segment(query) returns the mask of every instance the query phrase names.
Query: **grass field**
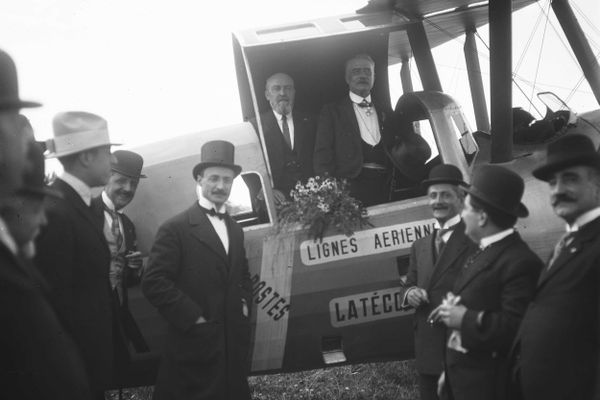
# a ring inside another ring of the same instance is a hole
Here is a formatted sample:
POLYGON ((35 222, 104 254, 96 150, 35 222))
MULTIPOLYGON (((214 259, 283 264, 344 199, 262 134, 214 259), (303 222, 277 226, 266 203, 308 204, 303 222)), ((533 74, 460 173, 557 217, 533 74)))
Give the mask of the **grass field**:
MULTIPOLYGON (((374 363, 307 371, 295 373, 255 376, 249 378, 252 396, 252 400, 391 400, 412 400, 418 398, 417 385, 417 377, 413 361, 374 363)), ((152 388, 123 389, 123 400, 151 400, 152 388)), ((117 392, 111 392, 111 399, 119 399, 117 392)))

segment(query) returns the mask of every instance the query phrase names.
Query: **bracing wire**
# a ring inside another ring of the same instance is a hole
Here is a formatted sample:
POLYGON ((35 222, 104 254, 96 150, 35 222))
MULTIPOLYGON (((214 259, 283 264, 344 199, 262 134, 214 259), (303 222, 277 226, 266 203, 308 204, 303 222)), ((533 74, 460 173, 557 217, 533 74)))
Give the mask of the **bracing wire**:
MULTIPOLYGON (((532 98, 535 94, 535 87, 537 84, 537 80, 539 72, 539 68, 540 66, 542 53, 545 41, 546 33, 549 20, 550 19, 546 18, 546 22, 544 26, 543 34, 542 35, 542 39, 539 52, 538 57, 534 79, 533 83, 534 87, 532 88, 530 98, 532 98)), ((530 109, 533 104, 530 100, 530 106, 529 111, 530 109)), ((548 12, 550 7, 550 3, 548 3, 548 12)))

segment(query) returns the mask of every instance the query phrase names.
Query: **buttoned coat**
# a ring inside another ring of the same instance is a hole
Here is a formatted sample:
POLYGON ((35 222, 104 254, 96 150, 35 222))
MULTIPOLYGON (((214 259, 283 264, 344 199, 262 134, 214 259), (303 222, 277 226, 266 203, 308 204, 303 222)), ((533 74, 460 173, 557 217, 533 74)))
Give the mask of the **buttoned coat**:
MULTIPOLYGON (((283 134, 276 118, 272 110, 261 114, 261 120, 266 148, 268 153, 269 164, 274 184, 274 188, 280 191, 288 198, 290 190, 294 188, 297 180, 292 176, 286 173, 285 167, 283 134)), ((299 160, 300 178, 304 181, 313 176, 313 158, 316 127, 316 122, 313 116, 299 111, 293 111, 292 115, 294 126, 294 150, 299 160)), ((255 118, 251 122, 257 129, 257 124, 255 118)))
MULTIPOLYGON (((347 95, 337 102, 325 105, 322 109, 320 114, 315 142, 314 159, 314 172, 322 177, 325 173, 338 178, 354 178, 359 175, 363 165, 362 140, 359 127, 350 97, 347 95)), ((381 133, 381 137, 385 146, 391 138, 387 138, 385 129, 386 117, 390 112, 375 104, 381 133)))
POLYGON ((537 279, 543 266, 542 262, 521 238, 516 232, 487 247, 471 263, 467 262, 455 282, 453 293, 461 297, 461 302, 467 309, 460 328, 462 346, 469 351, 465 354, 452 349, 446 349, 446 377, 455 399, 474 400, 502 400, 506 398, 504 381, 508 372, 507 355, 527 305, 533 296, 537 279), (477 314, 484 312, 480 327, 477 321, 477 314))
POLYGON ((429 302, 420 306, 415 310, 414 321, 415 349, 416 366, 419 373, 434 375, 439 375, 443 370, 446 347, 446 326, 440 323, 431 324, 426 320, 432 310, 440 304, 448 292, 452 291, 455 280, 467 257, 475 248, 475 244, 466 236, 464 224, 461 220, 454 228, 451 235, 436 261, 434 245, 435 233, 422 238, 414 242, 411 248, 410 261, 406 283, 407 288, 416 286, 427 291, 429 302))
POLYGON ((97 392, 109 388, 113 377, 113 308, 109 277, 110 253, 104 236, 90 207, 85 204, 79 195, 70 185, 59 178, 50 186, 64 195, 64 199, 52 198, 48 197, 46 207, 48 223, 37 239, 37 249, 36 264, 49 284, 50 290, 50 299, 56 310, 61 321, 70 333, 81 351, 90 379, 93 391, 97 392))
POLYGON ((527 309, 517 336, 514 350, 520 349, 520 374, 524 400, 600 399, 600 217, 582 227, 570 243, 560 254, 549 270, 545 269, 540 276, 533 300, 527 309))
POLYGON ((229 255, 225 251, 221 241, 208 218, 196 202, 190 208, 169 220, 160 227, 151 251, 149 263, 142 281, 142 288, 145 295, 169 323, 164 352, 154 393, 154 400, 171 399, 212 399, 227 400, 250 399, 247 381, 249 366, 248 354, 250 337, 249 318, 243 315, 243 300, 249 307, 251 303, 251 284, 243 241, 243 232, 240 226, 227 215, 225 219, 229 235, 229 255), (207 323, 195 324, 200 316, 206 319, 207 323))
POLYGON ((92 398, 82 359, 74 342, 60 323, 53 309, 39 286, 39 280, 31 275, 29 270, 4 245, 0 244, 0 324, 3 328, 0 332, 0 386, 3 398, 31 400, 43 399, 56 400, 83 400, 92 398))

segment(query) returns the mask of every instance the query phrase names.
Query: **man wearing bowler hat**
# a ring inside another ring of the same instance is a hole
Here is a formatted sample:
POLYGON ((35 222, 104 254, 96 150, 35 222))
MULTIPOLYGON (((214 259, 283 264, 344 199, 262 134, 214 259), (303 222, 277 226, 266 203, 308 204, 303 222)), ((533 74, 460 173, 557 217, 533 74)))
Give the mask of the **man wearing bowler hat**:
POLYGON ((462 213, 466 233, 480 248, 465 261, 451 291, 437 309, 433 311, 430 319, 446 325, 450 332, 447 345, 445 369, 441 384, 442 398, 474 400, 499 400, 506 399, 505 387, 507 355, 527 305, 532 298, 537 278, 543 266, 541 261, 516 232, 514 226, 518 218, 525 218, 529 212, 521 200, 524 190, 524 182, 519 175, 503 167, 492 165, 484 165, 475 170, 462 213))
POLYGON ((192 170, 197 187, 198 200, 191 207, 167 221, 159 229, 150 253, 149 263, 142 281, 143 293, 169 323, 167 336, 153 399, 213 399, 234 400, 250 398, 247 377, 249 370, 248 352, 250 339, 249 312, 251 301, 251 284, 244 247, 243 229, 226 213, 226 204, 234 178, 241 172, 241 167, 234 164, 234 145, 225 141, 212 141, 204 144, 201 150, 201 161, 192 170))
POLYGON ((430 206, 433 216, 436 220, 434 233, 415 241, 411 247, 410 262, 407 277, 404 304, 415 309, 415 350, 416 366, 419 373, 419 382, 420 398, 429 400, 437 399, 437 383, 443 369, 446 340, 446 327, 442 324, 431 324, 427 319, 433 308, 440 304, 447 292, 451 291, 458 272, 464 263, 468 254, 475 249, 474 243, 465 235, 463 222, 460 217, 464 202, 464 183, 461 171, 455 165, 441 164, 432 169, 427 180, 423 181, 422 186, 426 188, 430 206))
POLYGON ((92 187, 103 186, 108 182, 111 172, 110 142, 106 119, 94 114, 80 111, 58 113, 53 120, 54 138, 47 142, 49 157, 57 157, 64 168, 64 172, 50 186, 62 194, 63 199, 54 199, 47 202, 48 224, 38 238, 36 263, 49 283, 51 298, 60 317, 78 345, 83 357, 95 398, 104 398, 104 392, 113 380, 113 306, 109 279, 110 253, 105 237, 91 208, 92 187))
POLYGON ((513 398, 554 400, 563 399, 600 399, 600 158, 592 141, 586 136, 573 134, 565 136, 548 145, 546 163, 533 171, 535 177, 548 183, 550 191, 550 201, 555 213, 566 222, 566 232, 557 244, 538 281, 534 297, 525 314, 512 350, 512 380, 517 391, 513 398))

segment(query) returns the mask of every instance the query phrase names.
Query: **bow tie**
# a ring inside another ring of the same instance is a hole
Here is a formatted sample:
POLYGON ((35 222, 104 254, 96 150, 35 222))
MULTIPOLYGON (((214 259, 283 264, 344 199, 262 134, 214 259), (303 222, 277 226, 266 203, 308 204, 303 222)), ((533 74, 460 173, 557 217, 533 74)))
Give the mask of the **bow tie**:
POLYGON ((371 102, 369 102, 365 99, 363 99, 363 101, 359 103, 356 103, 359 107, 364 108, 369 108, 373 106, 373 103, 371 102))
POLYGON ((208 209, 203 207, 199 207, 208 215, 213 216, 223 220, 227 214, 228 213, 221 213, 217 212, 214 208, 208 209))

